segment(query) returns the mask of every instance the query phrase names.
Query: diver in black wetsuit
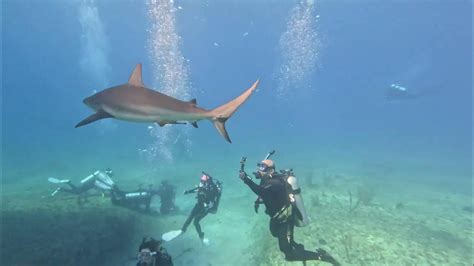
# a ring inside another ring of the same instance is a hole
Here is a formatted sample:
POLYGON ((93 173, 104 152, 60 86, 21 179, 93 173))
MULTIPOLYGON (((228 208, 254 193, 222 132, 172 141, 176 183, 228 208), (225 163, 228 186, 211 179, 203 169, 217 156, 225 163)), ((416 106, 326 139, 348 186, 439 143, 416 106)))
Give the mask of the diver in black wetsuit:
POLYGON ((202 174, 199 185, 192 189, 185 191, 183 194, 196 193, 197 202, 193 208, 190 214, 180 230, 184 233, 191 222, 194 218, 194 225, 201 241, 206 245, 209 244, 209 239, 204 238, 204 234, 199 223, 209 212, 214 213, 217 211, 218 203, 220 196, 221 191, 219 182, 215 183, 214 182, 212 177, 205 173, 202 174))
POLYGON ((157 193, 160 197, 161 202, 160 213, 163 214, 168 214, 170 213, 178 210, 178 208, 175 204, 176 188, 175 186, 170 184, 167 180, 163 180, 158 188, 157 193))
POLYGON ((301 220, 302 214, 298 210, 294 200, 295 196, 299 193, 299 189, 292 191, 293 195, 289 195, 287 185, 285 179, 280 177, 275 170, 275 165, 272 160, 266 159, 258 164, 258 171, 255 173, 256 177, 261 179, 260 185, 254 183, 241 167, 239 176, 249 187, 255 194, 257 194, 266 207, 266 213, 271 217, 270 224, 270 230, 272 235, 278 239, 279 247, 284 254, 287 261, 298 261, 319 260, 328 262, 334 265, 340 265, 336 260, 323 249, 318 249, 314 252, 305 250, 303 245, 295 242, 293 236, 294 226, 298 219, 301 220))
POLYGON ((148 189, 139 188, 138 190, 134 191, 127 192, 119 189, 118 186, 114 186, 110 191, 111 201, 114 205, 120 206, 139 211, 150 212, 150 207, 152 200, 153 196, 158 193, 154 190, 153 190, 151 184, 148 189))
POLYGON ((206 173, 202 172, 199 185, 192 189, 184 191, 184 194, 196 193, 197 202, 180 230, 176 230, 167 232, 162 235, 162 240, 166 241, 170 241, 174 239, 184 233, 189 225, 194 219, 194 225, 199 236, 199 237, 204 245, 209 245, 209 240, 206 238, 204 238, 204 234, 201 229, 199 222, 209 213, 216 213, 218 208, 222 191, 222 183, 216 180, 206 173))
POLYGON ((153 189, 152 184, 147 188, 139 188, 138 190, 132 191, 127 192, 119 189, 118 186, 114 185, 110 192, 112 204, 116 205, 121 206, 140 211, 151 212, 150 207, 152 200, 155 195, 159 195, 161 200, 161 204, 160 211, 161 214, 168 214, 178 209, 174 204, 175 196, 176 194, 175 187, 166 181, 162 181, 161 185, 157 189, 153 189))

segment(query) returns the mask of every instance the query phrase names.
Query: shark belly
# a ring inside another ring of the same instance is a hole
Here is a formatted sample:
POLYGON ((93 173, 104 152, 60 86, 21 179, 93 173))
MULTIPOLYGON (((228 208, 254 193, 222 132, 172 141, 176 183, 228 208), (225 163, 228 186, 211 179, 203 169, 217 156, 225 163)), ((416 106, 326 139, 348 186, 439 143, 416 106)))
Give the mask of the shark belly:
POLYGON ((171 122, 176 121, 195 121, 200 120, 206 118, 204 115, 195 113, 184 112, 180 112, 172 110, 162 108, 141 106, 137 106, 137 108, 130 108, 130 106, 124 107, 114 107, 103 105, 102 109, 117 119, 122 120, 134 122, 156 122, 167 121, 171 122))

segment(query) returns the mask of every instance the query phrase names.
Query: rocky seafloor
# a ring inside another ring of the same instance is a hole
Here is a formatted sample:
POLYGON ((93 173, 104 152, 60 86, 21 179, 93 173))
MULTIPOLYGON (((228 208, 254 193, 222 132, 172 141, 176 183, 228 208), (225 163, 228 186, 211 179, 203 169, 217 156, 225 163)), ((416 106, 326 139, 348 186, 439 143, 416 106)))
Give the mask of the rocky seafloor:
MULTIPOLYGON (((357 178, 338 174, 329 177, 301 180, 307 212, 311 219, 310 226, 295 229, 295 240, 305 245, 306 249, 313 250, 317 247, 324 248, 343 265, 471 265, 473 261, 472 205, 468 195, 441 193, 419 187, 411 186, 403 191, 391 185, 369 185, 357 178)), ((32 189, 19 193, 2 194, 1 222, 1 265, 134 265, 137 247, 142 237, 147 235, 158 237, 165 231, 179 229, 195 201, 192 197, 184 198, 182 211, 172 215, 145 214, 112 205, 108 197, 98 194, 90 195, 80 205, 74 195, 47 196, 45 191, 32 189)), ((271 236, 268 227, 269 218, 263 213, 263 206, 258 214, 254 213, 252 206, 254 194, 234 194, 233 187, 227 186, 219 212, 204 218, 201 224, 207 236, 211 238, 211 247, 201 246, 192 225, 186 234, 173 242, 165 244, 177 265, 301 265, 301 262, 286 262, 283 255, 279 250, 277 240, 271 236)), ((307 265, 326 265, 322 262, 307 262, 307 265)), ((155 203, 154 208, 159 207, 159 203, 155 203)), ((237 187, 241 193, 243 187, 237 187)))

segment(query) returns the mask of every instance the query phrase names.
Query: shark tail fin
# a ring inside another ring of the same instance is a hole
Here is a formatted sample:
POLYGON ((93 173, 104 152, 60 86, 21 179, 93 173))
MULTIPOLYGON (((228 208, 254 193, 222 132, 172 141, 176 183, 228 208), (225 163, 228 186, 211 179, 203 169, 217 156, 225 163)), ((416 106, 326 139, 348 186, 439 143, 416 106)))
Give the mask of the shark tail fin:
POLYGON ((210 117, 214 125, 221 135, 231 144, 231 141, 225 127, 225 123, 233 114, 250 96, 256 89, 259 83, 258 79, 253 85, 239 96, 228 102, 214 109, 209 111, 210 117))

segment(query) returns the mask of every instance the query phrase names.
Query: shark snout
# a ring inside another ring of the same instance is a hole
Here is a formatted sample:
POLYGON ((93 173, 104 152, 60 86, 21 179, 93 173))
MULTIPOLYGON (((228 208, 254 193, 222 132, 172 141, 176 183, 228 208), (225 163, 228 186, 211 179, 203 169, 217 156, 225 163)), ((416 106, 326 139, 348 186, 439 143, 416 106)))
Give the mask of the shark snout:
POLYGON ((90 97, 88 97, 83 100, 83 103, 88 106, 92 109, 94 110, 98 110, 100 107, 98 102, 94 100, 94 97, 92 96, 90 97))

